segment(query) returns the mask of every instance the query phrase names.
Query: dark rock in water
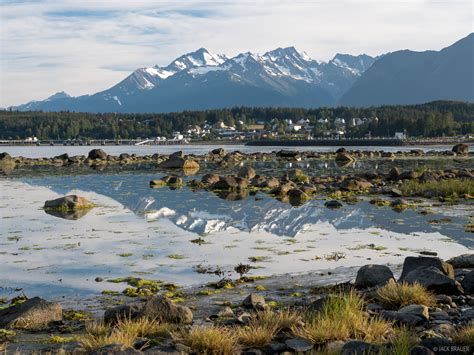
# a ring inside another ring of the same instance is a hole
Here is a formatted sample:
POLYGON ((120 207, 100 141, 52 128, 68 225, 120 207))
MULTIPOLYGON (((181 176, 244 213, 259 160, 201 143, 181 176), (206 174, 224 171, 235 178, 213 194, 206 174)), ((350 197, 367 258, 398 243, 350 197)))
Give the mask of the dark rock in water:
POLYGON ((175 152, 169 155, 169 158, 184 158, 184 154, 183 151, 178 151, 176 152, 175 152))
POLYGON ((255 171, 252 167, 248 167, 244 166, 245 167, 240 168, 237 175, 239 177, 248 180, 252 179, 256 176, 256 172, 255 171))
POLYGON ((338 148, 335 153, 340 153, 347 152, 347 150, 343 147, 339 148, 338 148))
POLYGON ((343 205, 339 201, 335 200, 331 200, 324 203, 327 208, 334 209, 341 208, 343 205))
POLYGON ((25 301, 25 302, 0 310, 0 328, 15 328, 38 329, 46 327, 49 323, 62 320, 62 308, 60 304, 55 302, 49 302, 38 297, 34 297, 25 301))
POLYGON ((196 171, 200 168, 199 164, 195 161, 190 159, 184 158, 177 156, 170 156, 170 158, 164 161, 159 164, 158 165, 159 168, 170 169, 183 169, 196 170, 196 171))
POLYGON ((130 159, 132 158, 130 154, 126 153, 121 153, 119 156, 119 160, 121 161, 125 161, 130 159))
POLYGON ((277 158, 278 157, 291 158, 295 158, 299 156, 299 152, 297 151, 281 150, 276 153, 277 158))
POLYGON ((106 160, 107 158, 107 153, 101 149, 92 149, 88 154, 88 159, 93 160, 106 160))
POLYGON ((474 294, 474 269, 464 276, 464 277, 461 283, 465 293, 468 294, 474 294))
POLYGON ((217 148, 211 151, 211 153, 215 155, 221 156, 221 157, 225 155, 226 153, 224 149, 222 148, 217 148))
POLYGON ((294 182, 301 183, 309 183, 309 177, 300 169, 292 169, 288 171, 287 174, 288 179, 294 182))
POLYGON ((117 354, 126 355, 131 354, 129 355, 136 354, 142 354, 144 353, 131 347, 129 347, 119 343, 114 343, 102 347, 90 353, 93 355, 104 355, 117 354))
POLYGON ((346 152, 341 152, 336 154, 335 160, 339 162, 354 162, 356 159, 350 154, 346 152))
POLYGON ((6 174, 10 173, 14 168, 16 165, 16 164, 14 160, 8 153, 4 152, 5 153, 0 153, 0 170, 6 174))
POLYGON ((89 209, 95 206, 90 201, 82 197, 75 195, 69 195, 67 196, 61 197, 57 199, 51 200, 46 201, 44 205, 44 210, 53 210, 66 212, 67 211, 75 211, 83 209, 89 209))
POLYGON ((201 178, 201 182, 206 185, 211 185, 220 180, 220 176, 216 174, 206 174, 201 178))
POLYGON ((410 352, 410 355, 435 355, 435 353, 428 348, 426 347, 420 346, 416 346, 412 348, 410 352))
POLYGON ((343 189, 349 191, 356 191, 367 190, 373 187, 373 184, 366 180, 362 178, 351 178, 344 180, 340 185, 341 189, 343 189))
POLYGON ((151 180, 149 184, 151 185, 149 186, 155 188, 159 187, 166 186, 166 182, 162 179, 159 179, 155 180, 151 180))
POLYGON ((343 346, 340 354, 343 355, 365 355, 378 354, 379 352, 379 347, 376 345, 371 344, 366 342, 353 340, 348 342, 343 346))
POLYGON ((237 201, 242 200, 248 197, 249 195, 249 191, 247 190, 242 190, 240 191, 218 191, 217 196, 222 199, 229 201, 237 201))
POLYGON ((65 153, 60 155, 59 155, 53 158, 54 159, 62 160, 65 161, 69 160, 69 157, 67 153, 65 153))
POLYGON ((437 268, 450 278, 454 278, 454 271, 452 266, 448 263, 437 257, 423 257, 421 256, 419 257, 410 256, 405 258, 403 265, 402 273, 400 277, 400 281, 403 281, 408 273, 418 268, 423 268, 432 266, 437 268))
POLYGON ((294 206, 299 206, 306 202, 309 198, 309 196, 298 188, 293 188, 295 189, 291 189, 288 193, 290 203, 294 206))
POLYGON ((277 179, 272 177, 273 178, 265 178, 261 181, 258 182, 257 187, 264 188, 271 188, 269 189, 277 188, 280 184, 280 183, 277 179))
POLYGON ((381 317, 389 321, 392 321, 399 325, 403 325, 412 327, 424 324, 425 320, 424 318, 414 314, 398 312, 396 311, 389 311, 385 310, 380 312, 381 317))
POLYGON ((251 308, 258 310, 263 310, 265 307, 266 303, 264 297, 260 295, 253 293, 252 293, 246 297, 243 301, 242 304, 244 307, 251 308))
POLYGON ((455 144, 457 145, 453 146, 452 151, 453 152, 459 155, 467 155, 469 152, 469 147, 467 144, 461 143, 459 144, 455 144))
POLYGON ((392 188, 391 190, 390 188, 390 195, 393 197, 402 197, 403 195, 402 191, 396 188, 392 188))
POLYGON ((390 268, 384 265, 365 265, 358 270, 357 276, 355 282, 355 288, 365 288, 377 286, 382 286, 386 284, 390 280, 395 278, 390 268))
POLYGON ((313 348, 313 344, 307 340, 298 338, 293 338, 285 341, 286 346, 290 349, 298 353, 301 352, 305 352, 310 350, 313 348))
POLYGON ((407 274, 403 279, 405 281, 411 284, 418 282, 429 290, 439 294, 458 295, 463 293, 463 290, 460 284, 455 280, 447 276, 441 271, 437 268, 433 266, 429 266, 431 267, 417 268, 407 274))
POLYGON ((220 177, 219 181, 216 182, 211 185, 211 189, 216 190, 222 190, 226 191, 233 190, 242 190, 247 188, 247 181, 241 178, 236 177, 232 176, 222 176, 224 177, 220 177))
POLYGON ((141 317, 145 317, 151 319, 155 319, 159 321, 180 324, 190 324, 193 319, 193 313, 188 307, 177 305, 167 298, 161 295, 157 295, 149 299, 145 302, 135 302, 120 306, 107 310, 104 315, 104 321, 114 323, 117 319, 129 317, 133 319, 141 317))
POLYGON ((438 254, 437 252, 427 251, 420 251, 419 253, 420 255, 431 256, 437 256, 438 254))
POLYGON ((447 262, 453 266, 455 268, 474 268, 474 254, 464 254, 459 256, 451 258, 447 262))

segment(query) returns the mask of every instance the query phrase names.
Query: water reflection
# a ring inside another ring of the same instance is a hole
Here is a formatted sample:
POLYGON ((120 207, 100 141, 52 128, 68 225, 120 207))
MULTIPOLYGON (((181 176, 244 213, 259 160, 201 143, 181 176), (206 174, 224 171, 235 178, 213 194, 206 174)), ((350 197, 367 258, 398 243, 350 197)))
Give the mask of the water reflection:
POLYGON ((62 211, 56 210, 47 209, 43 210, 48 214, 57 217, 69 220, 77 220, 85 216, 90 210, 91 209, 81 209, 74 211, 62 211))

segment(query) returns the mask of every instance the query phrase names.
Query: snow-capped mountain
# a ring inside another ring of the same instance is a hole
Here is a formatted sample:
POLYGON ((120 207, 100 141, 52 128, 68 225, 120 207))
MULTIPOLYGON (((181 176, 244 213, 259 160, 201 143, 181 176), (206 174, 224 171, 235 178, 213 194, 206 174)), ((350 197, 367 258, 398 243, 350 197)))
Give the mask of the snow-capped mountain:
POLYGON ((46 100, 30 102, 14 108, 21 110, 41 110, 48 111, 65 110, 91 112, 165 112, 189 109, 206 109, 245 105, 250 106, 272 106, 315 107, 323 105, 334 105, 337 101, 376 59, 366 55, 355 56, 338 54, 328 62, 322 62, 312 59, 304 52, 299 51, 293 47, 275 49, 261 55, 249 52, 239 54, 232 58, 218 54, 213 54, 203 48, 179 57, 163 68, 157 65, 138 69, 110 89, 91 95, 76 97, 54 95, 46 100))

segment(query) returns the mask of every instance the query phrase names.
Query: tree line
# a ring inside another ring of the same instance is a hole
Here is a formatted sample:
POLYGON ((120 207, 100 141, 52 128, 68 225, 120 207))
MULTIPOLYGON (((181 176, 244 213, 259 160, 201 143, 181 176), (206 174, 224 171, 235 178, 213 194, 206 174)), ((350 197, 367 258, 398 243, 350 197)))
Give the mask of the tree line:
POLYGON ((191 126, 197 125, 202 127, 205 123, 214 124, 221 121, 228 125, 236 125, 241 129, 257 123, 267 123, 274 119, 280 120, 289 119, 294 121, 302 118, 307 119, 318 129, 318 120, 327 118, 330 122, 337 118, 343 118, 349 121, 354 117, 369 118, 364 124, 357 126, 347 126, 346 137, 361 137, 369 133, 373 136, 392 136, 396 132, 404 132, 413 137, 428 137, 474 134, 474 104, 448 101, 437 101, 431 103, 416 105, 396 105, 364 108, 344 107, 326 107, 311 109, 296 108, 250 107, 239 107, 199 111, 187 111, 171 113, 128 114, 108 113, 53 112, 0 110, 0 139, 22 139, 33 136, 43 140, 52 139, 122 139, 164 136, 170 137, 175 131, 185 132, 191 126))

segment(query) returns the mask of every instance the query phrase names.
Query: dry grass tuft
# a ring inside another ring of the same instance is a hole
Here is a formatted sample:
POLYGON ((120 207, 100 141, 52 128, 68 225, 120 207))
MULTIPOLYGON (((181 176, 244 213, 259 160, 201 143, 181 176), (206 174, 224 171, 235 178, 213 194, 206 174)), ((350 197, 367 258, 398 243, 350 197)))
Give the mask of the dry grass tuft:
POLYGON ((125 333, 136 334, 136 337, 165 337, 170 335, 170 332, 176 329, 176 326, 171 324, 165 323, 161 323, 156 320, 151 320, 147 318, 143 317, 144 318, 133 319, 127 318, 123 319, 119 319, 115 327, 119 330, 125 332, 125 333))
POLYGON ((378 318, 370 320, 369 315, 365 312, 363 299, 355 291, 351 291, 345 294, 341 293, 328 298, 319 312, 308 312, 305 316, 305 324, 302 326, 293 326, 292 330, 295 335, 306 339, 316 344, 322 344, 334 340, 346 340, 350 338, 370 341, 380 343, 385 341, 392 331, 391 323, 378 318))
POLYGON ((174 339, 189 347, 194 351, 199 353, 220 355, 235 354, 238 350, 238 338, 235 331, 229 328, 213 326, 215 327, 197 327, 193 328, 188 332, 184 331, 174 332, 171 334, 174 339))
POLYGON ((470 324, 461 328, 456 330, 455 334, 453 335, 453 339, 456 343, 464 345, 470 345, 474 344, 474 322, 471 322, 470 324))
POLYGON ((377 298, 383 305, 392 309, 398 309, 404 306, 412 304, 420 304, 428 306, 433 306, 436 302, 434 295, 428 291, 427 291, 425 287, 416 282, 413 284, 409 284, 405 282, 401 283, 398 283, 391 279, 386 285, 377 290, 377 298))
POLYGON ((134 342, 137 337, 136 334, 131 333, 127 333, 123 331, 117 329, 113 329, 109 334, 101 335, 86 334, 81 340, 82 347, 88 352, 96 350, 110 344, 119 343, 125 346, 129 347, 133 347, 134 342))
POLYGON ((430 182, 421 182, 414 180, 410 180, 403 183, 401 187, 401 190, 404 196, 423 196, 427 192, 434 193, 438 196, 447 197, 456 197, 466 195, 472 196, 474 193, 474 180, 470 179, 448 179, 446 180, 442 180, 430 182))

